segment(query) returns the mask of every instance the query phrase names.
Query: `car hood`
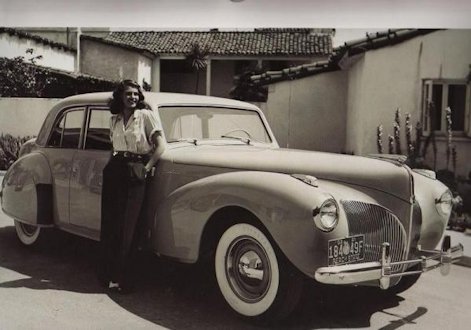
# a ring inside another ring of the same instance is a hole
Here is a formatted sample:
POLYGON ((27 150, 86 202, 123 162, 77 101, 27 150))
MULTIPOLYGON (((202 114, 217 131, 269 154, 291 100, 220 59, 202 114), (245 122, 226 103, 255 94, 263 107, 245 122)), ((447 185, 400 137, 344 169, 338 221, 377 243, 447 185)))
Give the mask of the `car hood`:
POLYGON ((172 149, 170 152, 173 163, 229 168, 233 169, 276 172, 290 174, 302 174, 311 175, 321 179, 340 182, 372 188, 398 197, 409 202, 411 193, 410 188, 410 176, 408 170, 398 163, 364 157, 331 153, 309 151, 290 149, 277 149, 261 148, 253 146, 235 146, 229 145, 221 146, 200 145, 172 149))

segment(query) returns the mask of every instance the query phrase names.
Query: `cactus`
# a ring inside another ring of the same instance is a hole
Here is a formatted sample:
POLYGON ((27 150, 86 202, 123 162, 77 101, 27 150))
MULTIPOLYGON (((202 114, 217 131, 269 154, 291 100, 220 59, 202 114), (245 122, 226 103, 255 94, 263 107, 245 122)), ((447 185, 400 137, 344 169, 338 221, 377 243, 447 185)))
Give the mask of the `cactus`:
POLYGON ((451 108, 447 107, 445 111, 446 115, 446 120, 447 138, 446 157, 446 168, 449 169, 449 165, 451 153, 452 145, 452 127, 451 108))
POLYGON ((412 133, 411 116, 408 112, 406 115, 405 129, 406 133, 406 137, 407 149, 408 157, 411 158, 414 156, 414 145, 412 141, 412 133))
POLYGON ((395 120, 393 124, 394 136, 395 143, 396 149, 396 154, 402 154, 401 142, 400 131, 400 117, 401 117, 400 113, 400 109, 398 108, 395 113, 395 120))
MULTIPOLYGON (((437 145, 435 137, 435 131, 432 129, 436 127, 435 122, 436 118, 434 115, 435 109, 433 102, 428 102, 426 111, 431 121, 430 125, 431 131, 424 140, 423 133, 423 126, 421 122, 417 122, 415 126, 415 141, 413 135, 413 127, 410 113, 406 113, 405 118, 405 127, 404 127, 406 143, 406 149, 403 153, 407 153, 409 165, 413 167, 424 166, 423 162, 426 157, 429 147, 432 147, 433 157, 433 169, 436 170, 437 166, 437 145)), ((393 135, 388 135, 388 152, 391 154, 402 154, 401 141, 401 116, 400 109, 396 108, 393 126, 393 135)), ((446 164, 446 168, 449 169, 451 159, 454 172, 456 169, 456 159, 457 161, 456 149, 452 142, 452 110, 447 107, 446 112, 447 135, 446 164)), ((382 125, 378 125, 376 135, 378 152, 383 153, 383 148, 382 137, 384 132, 382 125)))
POLYGON ((383 136, 383 126, 381 125, 380 124, 377 128, 377 143, 378 153, 381 154, 383 153, 382 134, 383 136))
POLYGON ((394 154, 394 137, 390 135, 388 137, 389 142, 388 146, 389 152, 389 154, 394 154))

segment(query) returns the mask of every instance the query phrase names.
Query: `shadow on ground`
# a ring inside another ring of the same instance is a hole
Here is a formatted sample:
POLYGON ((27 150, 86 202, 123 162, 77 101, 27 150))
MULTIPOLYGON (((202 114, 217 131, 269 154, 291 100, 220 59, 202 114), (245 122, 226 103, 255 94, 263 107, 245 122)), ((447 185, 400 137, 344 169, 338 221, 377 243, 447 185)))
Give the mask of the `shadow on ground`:
MULTIPOLYGON (((156 324, 173 329, 258 329, 261 327, 252 326, 232 313, 226 305, 217 288, 212 270, 198 265, 181 265, 162 260, 150 254, 141 253, 137 255, 133 274, 136 279, 134 291, 126 295, 109 294, 111 298, 127 311, 156 324)), ((24 247, 17 241, 14 226, 0 228, 0 267, 23 274, 25 278, 0 283, 0 288, 26 287, 37 290, 47 289, 62 290, 83 293, 105 293, 95 278, 94 256, 98 253, 98 244, 92 241, 76 237, 63 233, 55 233, 53 240, 42 246, 33 248, 24 247)), ((397 306, 404 299, 398 296, 386 297, 373 288, 321 287, 307 286, 304 296, 298 309, 286 320, 274 326, 281 328, 304 329, 327 328, 354 328, 370 326, 371 314, 397 306)), ((385 328, 391 330, 409 322, 407 318, 416 318, 426 313, 426 308, 419 307, 414 314, 405 318, 400 318, 385 328)))

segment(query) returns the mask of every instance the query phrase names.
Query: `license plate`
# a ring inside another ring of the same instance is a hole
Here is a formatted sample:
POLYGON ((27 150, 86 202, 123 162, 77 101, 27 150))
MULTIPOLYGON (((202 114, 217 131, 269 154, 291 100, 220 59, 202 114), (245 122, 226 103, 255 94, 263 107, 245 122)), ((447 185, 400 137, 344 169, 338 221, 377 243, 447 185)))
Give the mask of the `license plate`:
POLYGON ((340 265, 354 262, 359 261, 364 259, 364 235, 358 235, 340 239, 328 240, 328 266, 340 265))

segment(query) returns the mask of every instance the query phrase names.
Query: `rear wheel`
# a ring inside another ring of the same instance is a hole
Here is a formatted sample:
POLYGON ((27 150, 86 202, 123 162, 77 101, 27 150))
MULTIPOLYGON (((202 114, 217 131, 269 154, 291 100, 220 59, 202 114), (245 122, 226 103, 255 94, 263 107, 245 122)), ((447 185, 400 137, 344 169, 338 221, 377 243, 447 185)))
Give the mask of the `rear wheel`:
POLYGON ((222 235, 216 248, 215 267, 217 281, 221 292, 226 301, 233 310, 244 317, 263 322, 278 320, 285 317, 294 309, 301 295, 303 280, 301 276, 270 241, 264 233, 253 225, 243 223, 239 223, 228 228, 222 235))
POLYGON ((23 223, 17 220, 14 220, 17 236, 22 244, 29 246, 30 246, 37 243, 40 237, 41 230, 40 227, 23 223))

